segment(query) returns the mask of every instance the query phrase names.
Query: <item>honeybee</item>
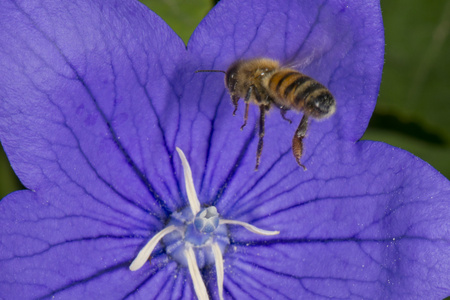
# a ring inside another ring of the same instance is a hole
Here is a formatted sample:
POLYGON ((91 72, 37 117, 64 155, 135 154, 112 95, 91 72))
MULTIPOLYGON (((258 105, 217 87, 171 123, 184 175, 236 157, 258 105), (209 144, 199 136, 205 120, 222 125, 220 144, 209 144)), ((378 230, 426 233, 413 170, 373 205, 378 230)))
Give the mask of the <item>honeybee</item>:
POLYGON ((239 98, 244 100, 245 104, 244 123, 241 127, 241 131, 246 126, 250 101, 260 107, 259 132, 259 139, 257 149, 255 170, 258 170, 263 146, 263 139, 265 132, 265 114, 274 106, 279 108, 282 118, 292 123, 285 115, 288 110, 303 112, 303 116, 295 133, 292 142, 293 154, 299 166, 306 170, 305 166, 300 162, 303 152, 303 140, 307 132, 309 118, 322 119, 329 117, 335 112, 336 104, 334 97, 326 87, 312 78, 292 68, 284 67, 277 61, 266 58, 238 60, 230 66, 227 71, 215 70, 200 70, 196 72, 225 72, 225 85, 229 91, 234 108, 233 115, 237 112, 239 98))

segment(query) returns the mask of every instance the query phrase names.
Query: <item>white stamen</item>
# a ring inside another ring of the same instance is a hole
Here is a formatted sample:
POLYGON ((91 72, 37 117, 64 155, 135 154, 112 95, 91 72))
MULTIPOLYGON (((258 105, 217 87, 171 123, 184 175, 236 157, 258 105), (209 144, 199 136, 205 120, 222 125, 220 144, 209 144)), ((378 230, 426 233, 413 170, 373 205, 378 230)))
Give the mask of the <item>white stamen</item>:
POLYGON ((220 248, 218 244, 214 242, 211 246, 213 254, 214 254, 216 271, 217 275, 217 281, 219 296, 220 300, 223 300, 223 292, 224 272, 224 266, 222 253, 220 248))
POLYGON ((239 221, 234 220, 220 219, 219 224, 227 224, 238 225, 242 226, 246 229, 252 232, 257 234, 270 236, 272 235, 276 235, 280 233, 279 231, 270 231, 261 229, 247 223, 239 221))
POLYGON ((150 257, 151 254, 158 243, 164 236, 168 234, 177 229, 177 227, 173 225, 172 225, 165 228, 156 234, 141 250, 128 268, 132 271, 135 271, 141 268, 150 257))
POLYGON ((187 246, 184 252, 185 255, 187 259, 189 271, 191 276, 196 294, 198 299, 201 300, 209 300, 205 284, 204 283, 199 270, 196 259, 195 254, 191 246, 187 246))
POLYGON ((186 189, 187 194, 191 209, 194 216, 200 211, 200 203, 197 197, 193 181, 191 169, 187 160, 183 152, 180 148, 176 147, 176 149, 181 159, 184 173, 186 189))

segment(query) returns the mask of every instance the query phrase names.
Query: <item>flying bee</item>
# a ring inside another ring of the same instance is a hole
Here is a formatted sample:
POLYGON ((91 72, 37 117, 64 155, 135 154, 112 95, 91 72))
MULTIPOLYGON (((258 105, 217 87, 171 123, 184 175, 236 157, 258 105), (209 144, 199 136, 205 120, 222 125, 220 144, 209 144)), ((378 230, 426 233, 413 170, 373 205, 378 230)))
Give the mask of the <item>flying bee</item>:
POLYGON ((215 70, 200 70, 196 72, 225 72, 225 84, 229 91, 234 108, 233 115, 237 112, 239 98, 244 100, 245 104, 244 123, 241 130, 246 126, 250 101, 260 107, 259 132, 259 139, 257 149, 255 170, 258 170, 263 146, 263 139, 265 132, 265 116, 272 106, 278 107, 284 120, 291 121, 284 116, 288 110, 303 112, 303 116, 295 133, 292 142, 292 148, 294 156, 299 166, 306 170, 305 166, 300 162, 303 152, 303 140, 307 132, 309 118, 322 119, 331 116, 335 111, 336 105, 334 97, 325 86, 308 76, 301 73, 297 70, 281 66, 279 62, 271 59, 264 58, 240 60, 232 64, 227 71, 215 70))

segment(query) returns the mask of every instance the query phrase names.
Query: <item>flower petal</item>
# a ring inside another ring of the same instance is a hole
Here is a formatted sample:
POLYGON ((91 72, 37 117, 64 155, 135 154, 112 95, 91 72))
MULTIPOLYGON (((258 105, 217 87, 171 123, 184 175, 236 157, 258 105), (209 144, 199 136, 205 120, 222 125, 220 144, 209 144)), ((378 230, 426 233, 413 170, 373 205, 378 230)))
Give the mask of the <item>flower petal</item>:
MULTIPOLYGON (((235 206, 236 218, 266 228, 272 228, 280 231, 279 238, 272 239, 262 238, 234 228, 230 228, 236 252, 229 256, 229 270, 225 272, 236 277, 231 281, 240 283, 240 294, 249 286, 257 286, 267 282, 269 295, 284 285, 283 292, 288 294, 294 291, 300 298, 319 297, 352 297, 369 298, 375 296, 385 299, 416 298, 442 299, 450 294, 450 187, 449 181, 427 164, 407 152, 382 143, 370 142, 361 142, 357 144, 342 142, 322 152, 345 150, 345 155, 340 156, 323 154, 327 168, 322 168, 307 182, 301 183, 295 171, 285 175, 277 182, 256 194, 252 192, 235 206)), ((238 288, 230 282, 228 288, 237 293, 238 288)))
POLYGON ((53 296, 63 298, 170 297, 190 299, 195 293, 186 269, 179 268, 157 247, 152 264, 132 273, 127 267, 150 236, 156 233, 169 213, 185 204, 175 173, 182 174, 180 164, 171 159, 176 145, 186 149, 202 204, 216 204, 222 216, 281 232, 278 237, 258 237, 243 229, 230 227, 232 245, 225 254, 224 294, 234 298, 319 297, 445 297, 450 292, 449 209, 449 182, 434 170, 411 155, 380 143, 355 143, 364 130, 374 106, 382 69, 383 42, 381 16, 378 1, 344 3, 340 1, 221 1, 200 26, 189 43, 190 58, 185 55, 183 44, 161 20, 135 2, 95 1, 76 1, 71 2, 35 1, 1 2, 0 7, 0 43, 5 59, 0 64, 0 112, 0 137, 15 169, 26 186, 36 192, 20 192, 3 199, 0 208, 0 297, 36 298, 53 296), (232 118, 232 106, 219 74, 193 74, 199 68, 225 68, 235 59, 262 55, 288 62, 302 60, 302 70, 325 84, 334 94, 338 103, 337 115, 321 123, 313 123, 305 140, 307 173, 297 166, 290 152, 290 140, 295 129, 278 116, 269 116, 260 172, 253 172, 256 148, 256 110, 252 109, 248 126, 239 132, 242 119, 232 118))
MULTIPOLYGON (((86 298, 109 299, 124 298, 128 295, 142 293, 142 297, 150 297, 159 293, 155 286, 164 287, 167 282, 172 282, 177 272, 177 263, 168 261, 166 255, 159 250, 153 257, 152 265, 142 272, 130 272, 128 267, 136 254, 142 239, 127 230, 124 220, 119 220, 107 222, 89 212, 88 208, 80 212, 65 211, 50 204, 29 191, 21 191, 12 194, 1 201, 0 212, 0 240, 0 299, 28 299, 54 296, 61 298, 73 299, 86 298)), ((97 208, 92 209, 100 212, 97 208)))
POLYGON ((173 141, 178 125, 178 90, 171 87, 177 79, 177 69, 185 58, 185 45, 162 20, 137 1, 78 1, 3 1, 0 5, 0 42, 2 53, 0 88, 0 138, 14 169, 25 186, 33 190, 44 191, 52 185, 78 186, 90 191, 103 189, 143 209, 150 210, 161 217, 166 216, 170 208, 181 206, 179 187, 175 177, 171 158, 174 147, 173 141), (155 185, 163 178, 166 185, 155 185), (161 194, 168 196, 161 200, 161 194))
MULTIPOLYGON (((231 63, 239 58, 270 57, 288 63, 300 61, 302 71, 326 85, 336 97, 337 109, 335 116, 321 122, 312 122, 305 143, 304 161, 307 165, 311 156, 315 156, 314 148, 327 134, 336 139, 355 141, 362 136, 374 108, 381 77, 384 42, 381 14, 378 0, 345 2, 336 0, 322 1, 220 1, 200 24, 188 44, 192 73, 197 69, 211 69, 226 70, 231 63)), ((236 167, 240 165, 254 165, 256 160, 258 108, 251 104, 249 122, 243 131, 239 130, 243 122, 243 105, 242 100, 236 117, 232 117, 233 105, 223 83, 223 73, 198 73, 191 76, 186 89, 190 92, 181 101, 182 123, 188 125, 181 127, 177 145, 183 149, 192 164, 197 163, 198 167, 191 167, 202 172, 193 175, 199 187, 196 191, 214 205, 218 201, 230 201, 243 183, 251 185, 268 170, 277 172, 287 165, 281 166, 284 161, 295 164, 291 151, 291 141, 301 117, 293 112, 289 112, 287 117, 293 120, 293 125, 283 120, 276 109, 266 117, 266 131, 259 172, 236 167), (195 162, 189 157, 196 154, 195 162)))

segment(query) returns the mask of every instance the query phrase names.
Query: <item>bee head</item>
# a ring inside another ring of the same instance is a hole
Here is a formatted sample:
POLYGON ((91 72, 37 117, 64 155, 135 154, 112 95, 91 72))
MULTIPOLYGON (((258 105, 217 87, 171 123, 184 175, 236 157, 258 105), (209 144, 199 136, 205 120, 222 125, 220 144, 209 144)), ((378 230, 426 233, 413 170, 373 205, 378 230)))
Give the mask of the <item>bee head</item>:
POLYGON ((240 68, 241 62, 239 61, 237 61, 229 67, 227 71, 226 70, 225 83, 226 87, 228 88, 230 92, 234 92, 236 84, 237 84, 237 74, 240 68))

